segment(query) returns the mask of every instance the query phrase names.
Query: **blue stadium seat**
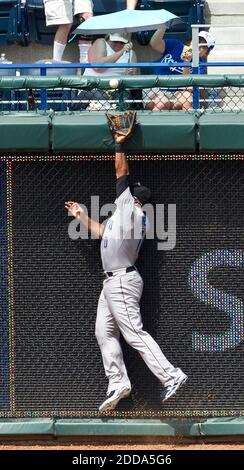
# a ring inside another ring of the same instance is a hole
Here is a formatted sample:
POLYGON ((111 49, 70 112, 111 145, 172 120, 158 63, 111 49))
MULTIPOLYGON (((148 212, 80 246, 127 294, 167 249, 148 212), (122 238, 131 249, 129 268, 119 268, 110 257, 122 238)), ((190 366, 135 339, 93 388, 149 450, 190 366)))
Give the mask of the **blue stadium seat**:
POLYGON ((17 42, 24 46, 28 44, 28 27, 26 13, 26 5, 20 2, 22 0, 0 0, 0 44, 6 44, 10 43, 17 42))
POLYGON ((30 41, 29 27, 28 20, 27 11, 27 7, 26 3, 21 3, 21 1, 19 0, 18 11, 18 35, 19 41, 22 46, 28 46, 30 41))
POLYGON ((11 43, 17 40, 17 35, 18 37, 17 31, 18 9, 17 10, 18 4, 18 0, 0 0, 0 44, 4 44, 11 43))
POLYGON ((53 42, 54 35, 56 31, 56 26, 46 27, 46 21, 44 9, 44 5, 43 0, 27 0, 27 9, 29 32, 30 36, 30 40, 36 42, 46 44, 52 44, 53 42))
POLYGON ((103 14, 117 12, 115 11, 120 11, 126 8, 126 0, 93 0, 94 8, 94 14, 97 15, 103 14))

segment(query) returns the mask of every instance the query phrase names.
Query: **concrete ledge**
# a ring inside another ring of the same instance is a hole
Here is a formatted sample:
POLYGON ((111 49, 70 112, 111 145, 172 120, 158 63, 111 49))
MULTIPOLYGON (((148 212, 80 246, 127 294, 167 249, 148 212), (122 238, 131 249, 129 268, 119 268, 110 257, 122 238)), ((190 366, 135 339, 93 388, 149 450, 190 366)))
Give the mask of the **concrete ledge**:
POLYGON ((200 424, 200 436, 213 436, 236 435, 244 435, 244 418, 233 418, 213 418, 209 419, 205 422, 200 424))
POLYGON ((167 437, 182 437, 195 438, 217 436, 215 437, 232 436, 240 436, 244 437, 244 417, 234 418, 229 417, 225 418, 212 418, 208 419, 204 422, 195 422, 191 419, 180 419, 178 418, 166 420, 156 419, 118 419, 114 418, 72 419, 31 418, 11 419, 0 419, 0 436, 36 436, 47 435, 55 437, 74 436, 81 436, 85 437, 89 436, 98 437, 108 436, 119 437, 136 437, 145 436, 152 437, 156 436, 167 437))
POLYGON ((109 419, 106 418, 102 419, 80 419, 74 420, 70 419, 58 420, 55 424, 55 435, 58 436, 73 435, 78 436, 107 436, 111 435, 116 436, 174 436, 175 434, 174 428, 170 426, 170 425, 159 420, 137 420, 115 419, 109 419))

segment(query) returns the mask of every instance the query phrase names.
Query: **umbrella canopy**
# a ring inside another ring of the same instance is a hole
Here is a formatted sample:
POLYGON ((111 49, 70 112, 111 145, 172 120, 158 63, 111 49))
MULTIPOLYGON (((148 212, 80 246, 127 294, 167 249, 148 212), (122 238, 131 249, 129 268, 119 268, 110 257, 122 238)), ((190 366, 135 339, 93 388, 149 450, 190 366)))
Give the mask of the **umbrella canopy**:
POLYGON ((148 30, 154 30, 161 27, 164 24, 170 23, 171 26, 182 21, 180 18, 164 9, 154 10, 130 10, 126 9, 118 12, 92 17, 81 24, 74 32, 76 34, 102 34, 118 32, 132 32, 148 30))

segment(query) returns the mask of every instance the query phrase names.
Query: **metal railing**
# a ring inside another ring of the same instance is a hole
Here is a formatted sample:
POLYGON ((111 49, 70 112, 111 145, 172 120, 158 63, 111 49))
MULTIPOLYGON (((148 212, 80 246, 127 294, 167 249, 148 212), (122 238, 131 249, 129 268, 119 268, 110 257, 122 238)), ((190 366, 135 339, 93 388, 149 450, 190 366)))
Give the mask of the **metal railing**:
MULTIPOLYGON (((120 85, 123 78, 131 76, 127 75, 112 77, 119 81, 119 86, 115 90, 111 85, 110 89, 104 90, 98 88, 87 90, 87 87, 78 89, 71 86, 57 87, 54 91, 40 85, 31 89, 16 89, 14 79, 11 86, 9 85, 5 88, 1 84, 0 91, 0 111, 5 112, 9 111, 38 110, 45 112, 50 109, 54 111, 70 111, 120 109, 135 109, 159 111, 168 110, 200 111, 204 109, 208 109, 216 112, 221 111, 235 111, 244 110, 244 87, 218 87, 206 88, 202 86, 194 85, 190 88, 183 86, 175 88, 166 85, 162 87, 155 86, 150 88, 145 85, 147 81, 146 75, 139 76, 146 81, 131 89, 120 85)), ((92 69, 96 68, 103 69, 110 69, 113 76, 113 69, 141 69, 141 74, 148 69, 152 71, 159 68, 190 68, 194 75, 203 75, 208 67, 244 67, 244 62, 209 62, 203 63, 199 61, 199 43, 198 32, 200 28, 207 28, 211 25, 198 25, 192 25, 193 47, 193 55, 192 62, 177 62, 167 63, 157 62, 101 64, 97 63, 84 64, 80 63, 50 63, 16 64, 0 63, 0 73, 3 77, 0 82, 4 84, 4 70, 11 74, 11 70, 22 78, 26 71, 39 69, 41 77, 49 78, 49 70, 56 69, 92 69)), ((149 76, 156 78, 153 74, 149 76)))

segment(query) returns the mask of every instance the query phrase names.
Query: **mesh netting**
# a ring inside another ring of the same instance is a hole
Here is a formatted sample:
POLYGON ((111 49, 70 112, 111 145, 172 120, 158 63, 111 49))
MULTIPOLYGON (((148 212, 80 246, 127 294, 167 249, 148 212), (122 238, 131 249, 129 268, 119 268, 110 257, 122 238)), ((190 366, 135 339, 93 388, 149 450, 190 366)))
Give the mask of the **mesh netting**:
MULTIPOLYGON (((35 110, 72 111, 101 111, 121 109, 146 110, 160 111, 169 110, 178 110, 191 111, 196 108, 196 104, 193 103, 193 92, 192 88, 181 88, 177 89, 167 88, 157 88, 109 90, 94 89, 90 90, 77 90, 73 89, 57 88, 58 89, 44 91, 39 89, 4 91, 0 92, 0 112, 35 110), (42 102, 43 96, 45 92, 45 98, 42 102)), ((217 112, 230 111, 244 111, 244 89, 241 87, 219 87, 209 88, 199 87, 197 101, 197 109, 206 109, 217 112)))
MULTIPOLYGON (((13 163, 11 210, 13 225, 13 289, 14 303, 12 307, 12 343, 11 375, 14 379, 14 390, 12 394, 12 416, 40 415, 61 416, 97 416, 97 408, 105 394, 107 383, 94 333, 97 301, 103 284, 98 240, 71 240, 68 236, 68 218, 63 205, 65 200, 77 200, 90 207, 90 195, 100 195, 100 205, 114 201, 115 194, 113 162, 109 159, 70 161, 57 157, 57 161, 21 161, 13 163)), ((142 314, 145 327, 157 341, 170 361, 184 370, 191 379, 177 395, 162 406, 160 402, 161 388, 136 352, 123 343, 125 360, 133 387, 131 397, 118 406, 115 416, 172 416, 239 414, 244 411, 243 386, 243 341, 221 352, 212 348, 210 352, 199 351, 193 340, 193 333, 210 334, 221 334, 229 329, 231 313, 231 299, 238 298, 241 303, 244 299, 244 274, 241 261, 238 267, 218 267, 209 272, 209 280, 217 294, 219 290, 225 292, 221 308, 205 304, 195 298, 189 284, 189 274, 194 261, 207 253, 218 250, 222 255, 232 249, 243 254, 243 190, 244 178, 241 161, 150 161, 130 161, 131 174, 136 181, 140 180, 151 187, 154 201, 163 204, 177 204, 177 245, 172 251, 157 251, 157 240, 148 240, 143 247, 138 265, 144 279, 144 291, 142 301, 142 314)), ((1 416, 7 414, 2 401, 1 416)), ((2 330, 1 342, 7 342, 2 330)))

